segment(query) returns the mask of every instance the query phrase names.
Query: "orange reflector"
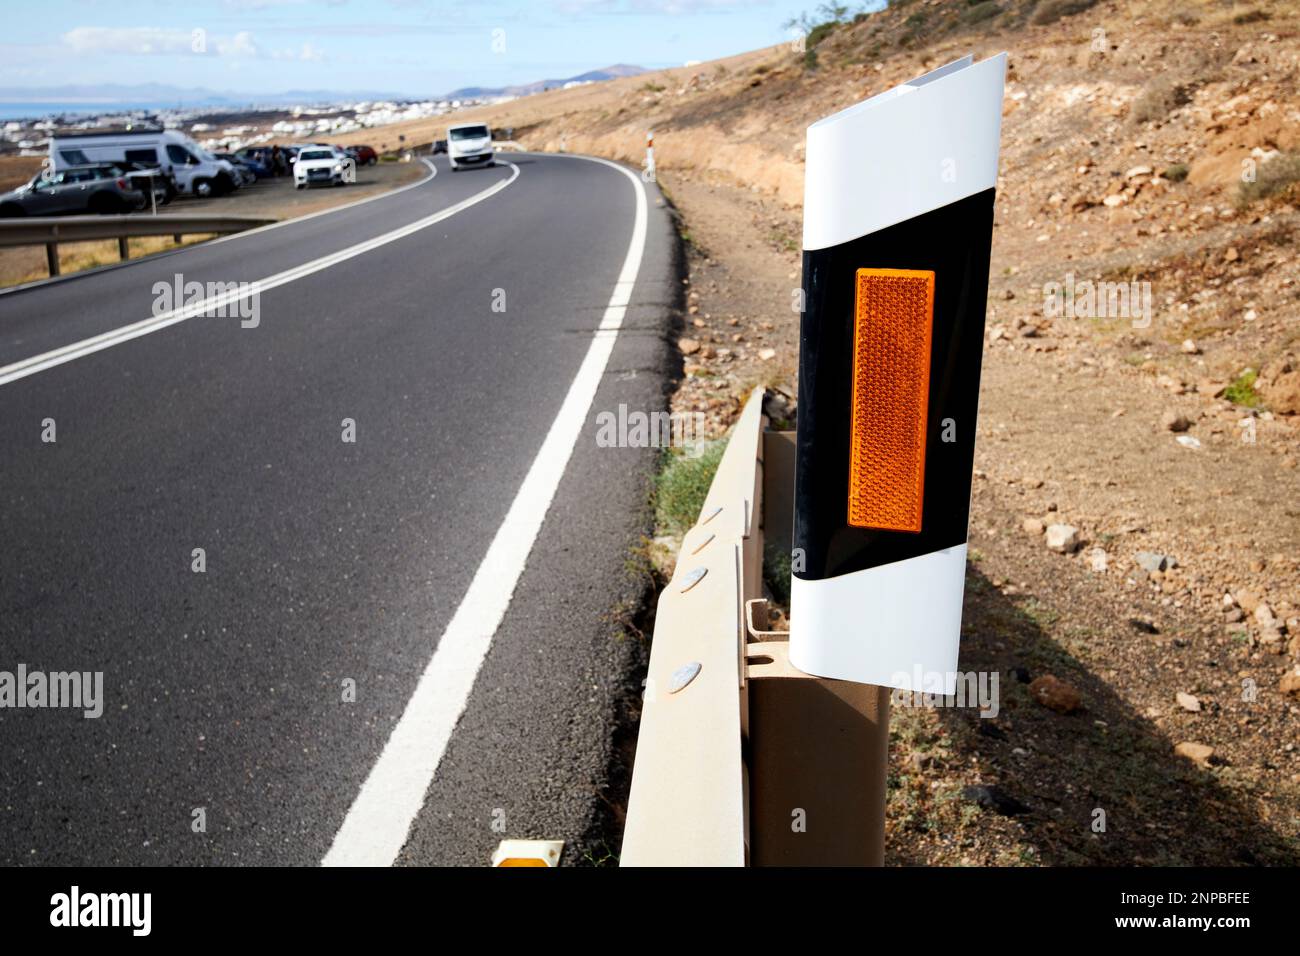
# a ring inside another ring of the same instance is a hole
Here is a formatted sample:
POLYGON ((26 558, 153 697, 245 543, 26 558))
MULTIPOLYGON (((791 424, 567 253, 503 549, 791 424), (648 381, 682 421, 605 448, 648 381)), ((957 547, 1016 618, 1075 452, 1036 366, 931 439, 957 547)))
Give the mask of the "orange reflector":
POLYGON ((517 867, 539 867, 546 868, 558 866, 564 846, 564 841, 507 839, 501 841, 492 858, 492 866, 496 868, 517 867))
POLYGON ((856 274, 854 350, 848 503, 849 526, 913 532, 921 531, 935 275, 934 271, 862 268, 856 274))

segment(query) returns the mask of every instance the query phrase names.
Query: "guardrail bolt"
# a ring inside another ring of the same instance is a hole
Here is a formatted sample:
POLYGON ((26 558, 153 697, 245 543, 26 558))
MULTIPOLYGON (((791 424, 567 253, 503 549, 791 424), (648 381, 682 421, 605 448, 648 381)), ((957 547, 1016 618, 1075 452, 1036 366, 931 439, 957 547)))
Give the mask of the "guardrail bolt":
POLYGON ((704 578, 707 573, 707 567, 699 566, 686 573, 681 579, 682 583, 680 589, 681 594, 689 591, 704 578))
POLYGON ((713 534, 709 534, 707 538, 702 541, 692 549, 691 553, 692 555, 697 554, 701 551, 717 537, 713 534))
POLYGON ((675 694, 690 684, 700 672, 703 665, 697 661, 692 661, 676 669, 671 676, 668 690, 669 694, 675 694))

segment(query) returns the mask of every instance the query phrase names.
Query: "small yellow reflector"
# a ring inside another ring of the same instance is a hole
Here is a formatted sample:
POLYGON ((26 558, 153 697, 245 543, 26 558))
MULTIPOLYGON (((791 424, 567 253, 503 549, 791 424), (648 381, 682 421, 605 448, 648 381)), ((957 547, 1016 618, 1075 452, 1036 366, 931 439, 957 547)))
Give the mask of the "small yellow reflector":
POLYGON ((935 278, 934 271, 861 268, 856 273, 855 316, 848 508, 849 526, 912 532, 921 531, 935 278))
POLYGON ((513 867, 558 867, 565 841, 560 840, 526 840, 508 839, 501 841, 493 856, 492 866, 496 868, 513 867))

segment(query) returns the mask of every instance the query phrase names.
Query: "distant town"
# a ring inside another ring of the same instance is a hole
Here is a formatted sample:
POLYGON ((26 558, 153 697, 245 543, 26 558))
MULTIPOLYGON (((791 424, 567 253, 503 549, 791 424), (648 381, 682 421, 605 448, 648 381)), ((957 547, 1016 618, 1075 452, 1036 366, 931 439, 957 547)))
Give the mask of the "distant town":
POLYGON ((115 130, 145 127, 181 130, 210 152, 227 151, 274 141, 312 141, 333 139, 338 134, 451 113, 471 107, 501 103, 546 90, 561 89, 644 72, 642 67, 615 65, 569 78, 496 89, 469 87, 438 98, 364 98, 314 99, 302 103, 272 102, 286 97, 268 97, 267 103, 242 106, 219 100, 169 108, 111 103, 57 104, 48 99, 46 105, 11 103, 6 91, 0 92, 0 156, 27 156, 46 155, 50 136, 71 130, 115 130))

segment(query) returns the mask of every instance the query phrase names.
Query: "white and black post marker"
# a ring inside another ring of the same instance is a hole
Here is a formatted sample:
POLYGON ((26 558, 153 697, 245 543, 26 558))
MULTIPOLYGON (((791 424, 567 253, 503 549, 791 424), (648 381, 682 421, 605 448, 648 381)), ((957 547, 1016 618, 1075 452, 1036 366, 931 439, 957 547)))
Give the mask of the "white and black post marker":
POLYGON ((1006 61, 1003 54, 976 64, 964 58, 815 123, 807 132, 801 345, 800 349, 790 659, 799 669, 818 676, 941 694, 955 693, 971 484, 1006 61))

